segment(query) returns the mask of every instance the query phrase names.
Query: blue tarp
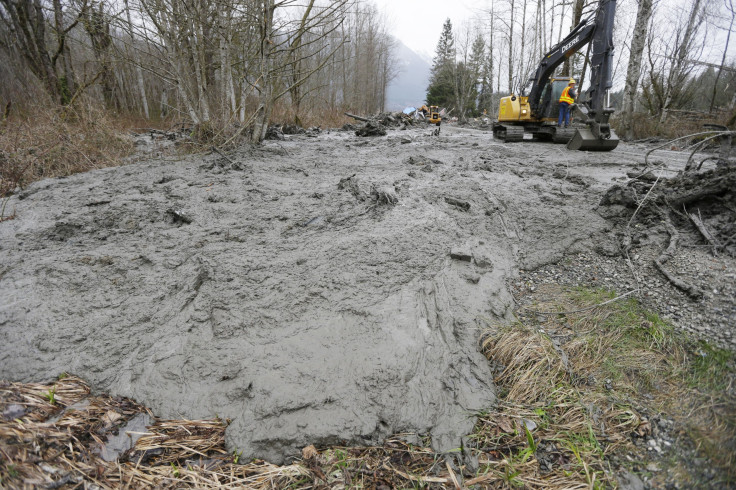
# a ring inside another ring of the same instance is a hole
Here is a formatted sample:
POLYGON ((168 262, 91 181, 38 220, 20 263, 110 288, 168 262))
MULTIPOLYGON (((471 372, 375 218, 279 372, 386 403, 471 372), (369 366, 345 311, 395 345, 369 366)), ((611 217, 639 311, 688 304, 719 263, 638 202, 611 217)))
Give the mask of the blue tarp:
POLYGON ((416 111, 416 108, 414 107, 408 107, 403 110, 403 113, 409 115, 416 111))

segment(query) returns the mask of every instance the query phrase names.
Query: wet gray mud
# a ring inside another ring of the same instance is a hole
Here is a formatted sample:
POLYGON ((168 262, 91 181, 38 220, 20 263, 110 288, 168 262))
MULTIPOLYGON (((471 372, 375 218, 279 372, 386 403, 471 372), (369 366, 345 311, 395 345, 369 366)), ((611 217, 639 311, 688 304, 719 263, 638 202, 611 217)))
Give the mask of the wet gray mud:
POLYGON ((514 301, 507 285, 523 269, 534 269, 560 260, 566 254, 610 247, 609 224, 594 210, 605 190, 625 173, 618 165, 635 162, 635 151, 588 154, 553 145, 525 142, 510 146, 493 141, 489 132, 444 126, 440 137, 430 137, 431 128, 389 132, 386 137, 360 138, 349 132, 323 133, 316 138, 302 135, 234 152, 228 158, 215 154, 149 161, 36 183, 8 202, 17 218, 0 223, 0 378, 36 382, 68 371, 87 379, 95 390, 134 398, 164 417, 232 419, 226 436, 231 449, 278 463, 299 455, 300 448, 310 444, 372 444, 395 432, 429 434, 437 451, 452 450, 473 427, 475 411, 490 408, 496 400, 491 372, 477 346, 481 328, 511 320, 514 301))

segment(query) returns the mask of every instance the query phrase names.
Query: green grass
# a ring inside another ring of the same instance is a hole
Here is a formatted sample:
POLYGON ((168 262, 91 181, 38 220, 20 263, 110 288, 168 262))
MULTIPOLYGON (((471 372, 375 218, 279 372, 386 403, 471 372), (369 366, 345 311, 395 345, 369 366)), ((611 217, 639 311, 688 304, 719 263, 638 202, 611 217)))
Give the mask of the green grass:
MULTIPOLYGON (((680 332, 660 316, 643 308, 636 299, 624 298, 600 305, 617 297, 614 291, 579 288, 574 290, 538 291, 545 301, 533 307, 538 311, 557 311, 556 315, 532 316, 513 325, 496 329, 494 335, 484 334, 483 348, 488 357, 507 368, 495 381, 502 404, 497 414, 481 416, 474 439, 484 446, 504 448, 505 460, 488 468, 504 475, 510 487, 521 481, 526 485, 545 477, 528 459, 540 443, 554 441, 565 453, 558 458, 568 463, 554 470, 556 481, 584 483, 591 488, 601 488, 616 484, 609 458, 618 454, 617 463, 627 465, 625 456, 644 461, 651 457, 646 450, 632 445, 632 437, 646 418, 666 412, 666 418, 674 418, 676 427, 698 426, 698 430, 689 430, 689 444, 731 483, 736 476, 736 446, 736 400, 724 390, 734 381, 733 355, 729 352, 695 340, 680 332), (532 434, 525 428, 509 435, 493 419, 529 417, 539 425, 532 434), (562 362, 559 348, 566 353, 568 365, 562 362)), ((668 473, 664 467, 661 472, 652 475, 653 481, 668 473)), ((662 457, 660 464, 668 466, 667 459, 662 457)), ((675 460, 672 469, 683 462, 675 460)))

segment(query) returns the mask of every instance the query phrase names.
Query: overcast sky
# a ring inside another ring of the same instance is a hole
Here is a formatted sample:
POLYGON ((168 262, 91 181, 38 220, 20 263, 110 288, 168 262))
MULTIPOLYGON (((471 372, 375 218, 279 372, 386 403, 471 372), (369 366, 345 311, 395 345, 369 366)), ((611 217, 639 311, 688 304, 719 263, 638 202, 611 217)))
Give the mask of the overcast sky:
POLYGON ((456 0, 372 0, 386 16, 391 33, 414 51, 430 58, 434 56, 434 52, 441 33, 442 26, 446 19, 450 18, 454 28, 459 26, 463 20, 470 18, 479 7, 485 5, 486 1, 456 0))

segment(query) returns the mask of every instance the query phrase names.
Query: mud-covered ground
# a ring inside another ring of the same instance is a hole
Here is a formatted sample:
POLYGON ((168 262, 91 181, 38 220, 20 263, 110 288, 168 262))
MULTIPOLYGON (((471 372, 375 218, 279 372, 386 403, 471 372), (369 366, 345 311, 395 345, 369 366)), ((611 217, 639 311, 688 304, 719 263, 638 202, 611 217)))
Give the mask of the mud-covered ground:
MULTIPOLYGON (((385 137, 361 138, 343 130, 296 136, 223 155, 149 158, 136 164, 35 183, 7 203, 17 216, 0 225, 0 379, 38 382, 68 371, 88 380, 95 390, 135 398, 164 417, 232 419, 226 435, 230 448, 277 463, 295 456, 308 444, 371 444, 399 431, 431 436, 435 451, 457 448, 474 423, 472 414, 495 403, 492 373, 476 345, 482 329, 511 321, 515 303, 539 283, 598 285, 627 293, 637 285, 620 254, 615 224, 601 216, 597 207, 610 185, 628 181, 627 172, 644 170, 644 147, 622 144, 611 153, 569 152, 563 146, 528 142, 508 145, 494 141, 488 131, 444 125, 440 137, 430 135, 432 128, 391 131, 385 137)), ((681 327, 736 350, 736 288, 734 258, 712 256, 693 230, 666 266, 707 292, 696 302, 669 284, 650 264, 666 244, 667 236, 654 228, 650 234, 640 233, 631 254, 639 276, 642 301, 681 327)), ((687 157, 664 151, 654 158, 674 176, 687 157)))

